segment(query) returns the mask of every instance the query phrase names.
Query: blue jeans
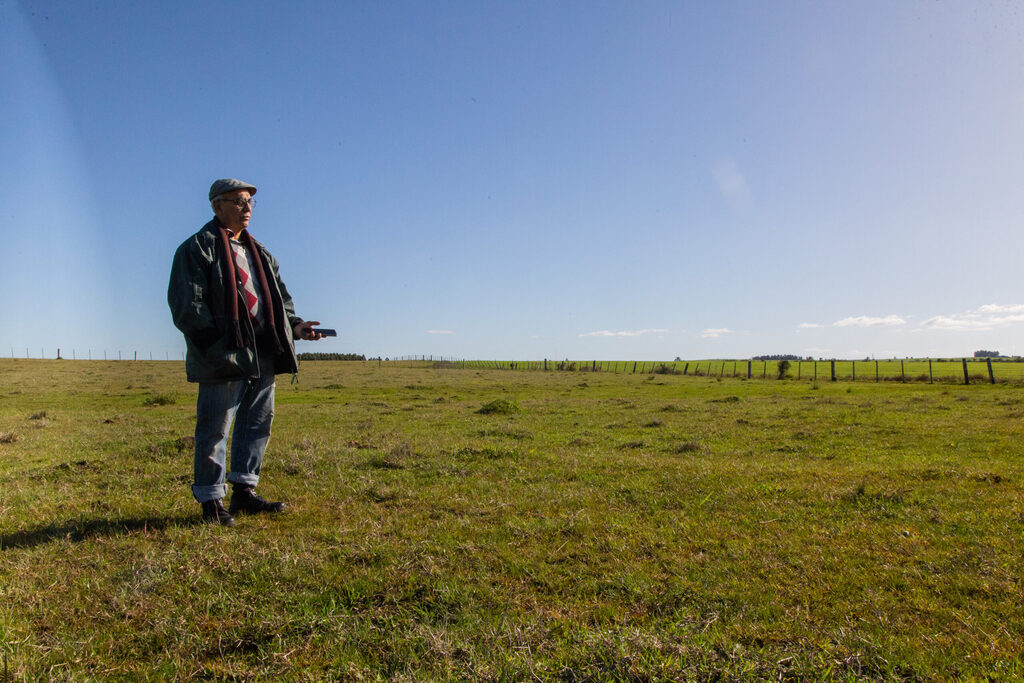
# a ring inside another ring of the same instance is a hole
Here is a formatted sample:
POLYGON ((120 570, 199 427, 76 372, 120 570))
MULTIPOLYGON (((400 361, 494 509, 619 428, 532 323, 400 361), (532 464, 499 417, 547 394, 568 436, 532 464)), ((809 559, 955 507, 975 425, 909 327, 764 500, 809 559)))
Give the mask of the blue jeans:
POLYGON ((275 381, 272 358, 260 354, 261 377, 247 380, 199 384, 195 440, 193 496, 199 503, 225 498, 227 491, 225 478, 232 483, 257 486, 264 453, 269 440, 274 412, 274 395, 275 381), (228 435, 233 419, 234 425, 231 441, 230 474, 225 472, 228 435))

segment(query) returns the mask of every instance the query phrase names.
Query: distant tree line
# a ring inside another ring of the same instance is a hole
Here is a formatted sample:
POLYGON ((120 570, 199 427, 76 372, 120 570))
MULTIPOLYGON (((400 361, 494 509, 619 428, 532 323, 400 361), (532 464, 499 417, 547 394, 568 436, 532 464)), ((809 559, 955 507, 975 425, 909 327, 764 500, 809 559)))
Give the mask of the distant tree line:
POLYGON ((318 361, 338 360, 351 361, 366 361, 365 355, 352 353, 299 353, 297 356, 299 360, 318 361))
POLYGON ((998 358, 1001 354, 997 351, 982 350, 978 350, 973 353, 975 358, 998 358))
POLYGON ((772 354, 768 355, 753 356, 751 360, 767 361, 797 361, 806 360, 811 361, 814 357, 808 356, 805 358, 790 354, 772 354))

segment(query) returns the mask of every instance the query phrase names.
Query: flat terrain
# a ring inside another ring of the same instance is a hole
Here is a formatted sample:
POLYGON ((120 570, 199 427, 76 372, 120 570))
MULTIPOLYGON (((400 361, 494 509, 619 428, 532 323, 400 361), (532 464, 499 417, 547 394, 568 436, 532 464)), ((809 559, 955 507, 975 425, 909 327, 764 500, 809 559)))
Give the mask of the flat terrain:
POLYGON ((0 679, 375 679, 594 680, 931 679, 1024 677, 1024 386, 762 380, 664 375, 417 368, 353 362, 304 362, 298 384, 279 376, 277 416, 259 490, 293 505, 279 517, 243 517, 233 530, 204 526, 190 492, 194 390, 177 362, 0 361, 0 679), (499 400, 498 412, 477 412, 499 400))

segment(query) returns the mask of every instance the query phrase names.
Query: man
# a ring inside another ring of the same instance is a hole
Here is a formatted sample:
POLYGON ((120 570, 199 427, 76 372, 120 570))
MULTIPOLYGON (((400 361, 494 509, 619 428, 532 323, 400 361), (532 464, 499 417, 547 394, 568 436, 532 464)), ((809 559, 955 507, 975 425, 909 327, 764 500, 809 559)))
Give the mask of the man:
POLYGON ((242 181, 232 178, 216 180, 210 188, 209 198, 215 217, 177 248, 173 261, 168 291, 168 301, 175 326, 184 334, 187 346, 186 369, 188 381, 199 383, 195 437, 193 497, 202 505, 203 521, 229 526, 235 525, 233 513, 278 513, 287 507, 281 502, 270 502, 255 493, 273 418, 275 374, 298 372, 293 339, 319 340, 322 336, 312 328, 320 322, 303 320, 295 315, 292 300, 279 274, 278 263, 264 246, 253 239, 248 230, 257 188, 242 181), (225 470, 227 436, 233 419, 234 423, 229 474, 225 470), (222 500, 226 494, 225 478, 233 485, 229 509, 225 509, 222 500))

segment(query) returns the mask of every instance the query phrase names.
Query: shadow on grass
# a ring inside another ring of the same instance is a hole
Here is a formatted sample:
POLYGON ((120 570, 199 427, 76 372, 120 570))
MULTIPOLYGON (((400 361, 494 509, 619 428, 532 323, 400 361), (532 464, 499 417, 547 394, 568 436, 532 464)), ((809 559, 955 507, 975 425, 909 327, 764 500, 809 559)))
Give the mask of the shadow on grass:
POLYGON ((77 542, 96 537, 114 537, 138 532, 161 531, 171 528, 185 528, 199 525, 203 520, 197 515, 174 517, 144 517, 121 519, 101 519, 72 521, 62 524, 49 524, 9 534, 0 535, 0 551, 12 548, 25 548, 38 546, 59 539, 66 539, 77 542))

